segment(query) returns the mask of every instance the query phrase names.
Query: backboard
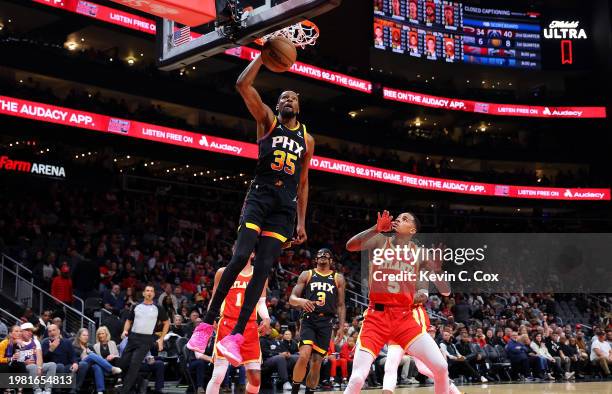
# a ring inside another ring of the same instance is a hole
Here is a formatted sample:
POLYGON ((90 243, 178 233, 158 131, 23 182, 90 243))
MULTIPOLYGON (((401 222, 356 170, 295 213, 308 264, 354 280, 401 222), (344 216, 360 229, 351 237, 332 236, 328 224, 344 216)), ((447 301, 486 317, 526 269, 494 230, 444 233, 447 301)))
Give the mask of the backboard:
POLYGON ((342 0, 243 0, 238 4, 241 9, 246 9, 239 24, 228 23, 224 24, 212 23, 189 29, 167 19, 157 18, 157 61, 159 69, 168 71, 182 68, 186 66, 223 52, 227 49, 247 44, 262 36, 305 19, 309 19, 326 12, 338 6, 342 0))

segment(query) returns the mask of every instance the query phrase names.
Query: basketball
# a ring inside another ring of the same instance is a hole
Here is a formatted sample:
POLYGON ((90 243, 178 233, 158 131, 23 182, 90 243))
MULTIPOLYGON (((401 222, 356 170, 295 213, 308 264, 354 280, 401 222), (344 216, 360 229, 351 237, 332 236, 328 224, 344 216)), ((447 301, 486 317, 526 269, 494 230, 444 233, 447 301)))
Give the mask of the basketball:
POLYGON ((296 61, 297 53, 295 46, 290 40, 281 36, 279 37, 275 37, 265 42, 262 52, 262 59, 265 66, 270 70, 274 72, 283 72, 288 71, 295 62, 296 61))

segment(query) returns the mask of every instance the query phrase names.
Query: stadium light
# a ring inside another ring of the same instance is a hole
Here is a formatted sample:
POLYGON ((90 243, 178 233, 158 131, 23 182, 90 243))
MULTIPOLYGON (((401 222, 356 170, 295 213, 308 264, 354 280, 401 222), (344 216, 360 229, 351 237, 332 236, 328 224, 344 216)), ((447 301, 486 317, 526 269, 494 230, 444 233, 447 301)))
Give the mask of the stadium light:
POLYGON ((78 43, 74 41, 67 41, 65 44, 65 46, 68 50, 73 51, 77 49, 78 47, 78 43))

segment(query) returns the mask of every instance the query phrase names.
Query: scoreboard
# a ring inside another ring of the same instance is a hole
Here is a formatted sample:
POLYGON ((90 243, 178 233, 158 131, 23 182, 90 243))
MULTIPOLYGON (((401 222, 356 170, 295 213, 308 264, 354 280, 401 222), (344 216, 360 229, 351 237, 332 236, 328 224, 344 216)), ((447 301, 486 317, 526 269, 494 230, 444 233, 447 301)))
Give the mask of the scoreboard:
POLYGON ((493 9, 465 5, 459 2, 440 0, 374 0, 374 47, 413 57, 454 63, 459 62, 493 66, 539 69, 541 65, 541 37, 540 14, 536 12, 520 12, 507 9, 493 9))

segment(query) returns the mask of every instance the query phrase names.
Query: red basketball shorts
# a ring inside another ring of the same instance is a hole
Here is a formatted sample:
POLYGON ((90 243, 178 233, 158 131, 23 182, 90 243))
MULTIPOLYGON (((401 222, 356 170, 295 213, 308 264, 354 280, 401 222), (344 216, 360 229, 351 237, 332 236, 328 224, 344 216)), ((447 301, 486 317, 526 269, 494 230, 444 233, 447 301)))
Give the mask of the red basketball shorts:
MULTIPOLYGON (((252 362, 261 362, 261 352, 259 338, 258 327, 257 322, 252 320, 247 323, 243 336, 245 340, 240 349, 244 364, 252 362)), ((237 322, 235 319, 229 319, 223 316, 219 321, 217 329, 217 335, 215 339, 215 348, 213 353, 215 358, 226 359, 217 350, 216 343, 226 336, 230 335, 237 322)))
POLYGON ((367 309, 358 340, 359 347, 376 357, 384 345, 388 343, 394 343, 400 345, 404 350, 420 336, 427 332, 428 320, 427 314, 423 308, 418 307, 414 308, 401 306, 392 306, 384 305, 383 308, 371 306, 367 309))

